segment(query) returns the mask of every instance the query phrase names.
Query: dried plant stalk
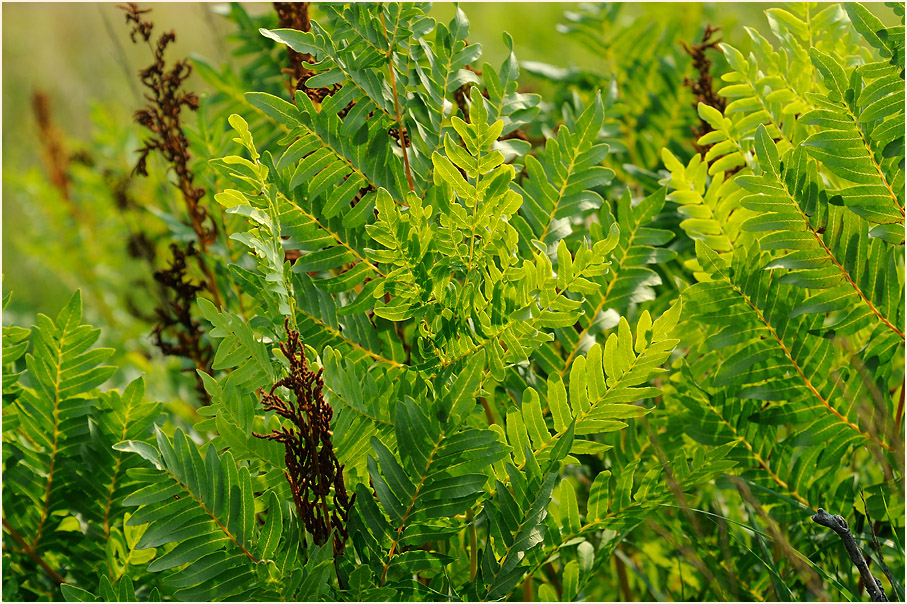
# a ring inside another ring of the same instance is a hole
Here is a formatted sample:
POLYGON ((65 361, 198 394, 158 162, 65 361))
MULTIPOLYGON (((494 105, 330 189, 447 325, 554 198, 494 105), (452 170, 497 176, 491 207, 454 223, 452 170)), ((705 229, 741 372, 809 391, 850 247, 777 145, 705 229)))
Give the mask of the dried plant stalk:
POLYGON ((134 172, 147 177, 147 157, 154 151, 158 151, 176 174, 176 186, 180 191, 186 206, 190 226, 195 233, 201 254, 197 256, 198 265, 206 277, 206 286, 218 308, 223 304, 214 274, 204 259, 209 245, 216 239, 217 228, 200 202, 205 193, 205 188, 193 186, 194 175, 190 167, 189 143, 182 129, 181 112, 184 106, 194 111, 198 108, 199 99, 194 93, 182 90, 182 85, 193 69, 187 60, 178 60, 169 69, 165 60, 166 49, 176 38, 174 31, 162 33, 153 46, 151 40, 154 24, 143 17, 151 9, 140 9, 134 2, 120 7, 126 11, 126 24, 132 24, 130 36, 135 44, 139 37, 152 48, 153 62, 139 72, 141 80, 147 91, 144 95, 149 104, 135 112, 135 121, 152 132, 152 136, 144 141, 134 172))
MULTIPOLYGON (((205 282, 194 284, 187 277, 187 269, 186 258, 198 255, 194 245, 190 243, 184 252, 176 243, 170 246, 173 257, 169 268, 156 271, 154 277, 163 289, 167 300, 166 305, 156 308, 157 322, 153 329, 152 335, 154 344, 166 355, 188 358, 194 362, 195 368, 210 375, 213 352, 209 344, 202 340, 203 331, 200 322, 191 316, 191 309, 198 292, 205 289, 205 282), (176 339, 175 343, 166 340, 164 335, 169 332, 176 339)), ((197 371, 193 371, 196 381, 196 388, 203 405, 210 404, 210 398, 197 371)))
POLYGON ((285 448, 286 475, 300 519, 318 546, 326 543, 333 529, 333 550, 335 559, 342 553, 347 536, 346 524, 355 496, 348 497, 343 478, 343 467, 334 453, 330 427, 333 410, 323 397, 323 370, 313 371, 308 367, 299 332, 291 329, 287 318, 285 325, 288 341, 279 343, 282 353, 290 361, 290 374, 277 382, 261 397, 265 410, 275 412, 292 423, 292 427, 282 426, 267 434, 255 434, 256 437, 282 443, 285 448), (286 401, 274 392, 282 386, 291 392, 295 401, 286 401), (327 501, 333 487, 333 509, 329 509, 327 501))
MULTIPOLYGON (((683 84, 691 90, 695 96, 694 107, 698 107, 699 102, 723 112, 726 106, 726 100, 718 94, 714 87, 713 78, 710 72, 712 63, 706 54, 706 50, 714 50, 718 52, 722 52, 718 45, 722 41, 721 37, 713 40, 713 36, 719 32, 721 28, 707 23, 700 42, 689 46, 685 42, 681 42, 686 53, 692 57, 694 67, 699 75, 695 81, 685 77, 683 84)), ((706 121, 700 119, 699 128, 692 127, 695 138, 693 145, 697 152, 704 156, 712 145, 701 146, 697 143, 699 139, 713 129, 706 121)))

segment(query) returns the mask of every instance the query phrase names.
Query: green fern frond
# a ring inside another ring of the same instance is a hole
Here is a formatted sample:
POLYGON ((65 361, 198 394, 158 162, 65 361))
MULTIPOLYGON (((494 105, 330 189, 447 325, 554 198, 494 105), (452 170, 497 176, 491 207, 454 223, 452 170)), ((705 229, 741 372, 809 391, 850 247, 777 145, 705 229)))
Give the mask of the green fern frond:
POLYGON ((366 474, 366 463, 372 437, 378 437, 388 448, 397 449, 391 411, 394 399, 408 395, 412 376, 402 371, 393 369, 368 371, 362 362, 356 363, 331 347, 326 347, 322 355, 325 371, 325 384, 327 397, 335 412, 332 425, 334 442, 339 462, 345 466, 350 475, 364 478, 366 474))
POLYGON ((590 278, 605 271, 605 254, 617 244, 616 227, 606 241, 597 242, 592 250, 581 244, 574 258, 563 241, 557 246, 558 272, 554 279, 548 254, 537 249, 533 261, 520 264, 513 253, 519 237, 516 230, 507 220, 520 209, 521 197, 509 188, 515 171, 493 147, 503 127, 501 120, 491 124, 480 94, 473 88, 470 124, 453 117, 453 124, 466 149, 447 138, 443 146, 447 155, 434 154, 435 187, 424 201, 410 194, 408 210, 400 210, 386 192, 378 191, 378 220, 365 228, 382 249, 369 250, 369 258, 385 267, 388 276, 374 291, 375 298, 390 294, 390 302, 377 300, 375 314, 394 322, 418 317, 423 321, 419 348, 427 363, 438 363, 443 368, 484 349, 495 372, 500 375, 505 364, 524 361, 532 349, 547 338, 540 328, 561 327, 575 322, 580 301, 568 297, 568 292, 587 294, 595 290, 590 278), (465 317, 474 317, 471 326, 465 322, 465 317))
POLYGON ((439 397, 424 410, 425 403, 407 397, 396 404, 393 442, 398 453, 394 453, 379 437, 371 436, 371 445, 374 455, 367 458, 369 476, 387 520, 364 488, 357 498, 360 520, 369 520, 350 534, 361 555, 370 559, 380 586, 398 576, 407 576, 420 570, 439 569, 450 562, 437 553, 409 552, 425 543, 457 533, 464 528, 461 515, 476 503, 489 479, 487 468, 504 457, 506 448, 492 429, 469 427, 464 421, 475 408, 475 400, 469 393, 477 388, 482 376, 483 360, 479 354, 455 376, 438 376, 439 397), (368 517, 381 514, 379 521, 368 517))
POLYGON ((903 27, 904 15, 902 8, 899 12, 897 6, 893 7, 901 18, 901 26, 885 27, 880 20, 860 3, 846 3, 842 6, 847 13, 853 26, 867 42, 885 58, 890 58, 890 64, 900 68, 902 76, 904 72, 904 31, 903 27))
POLYGON ((735 252, 731 266, 703 244, 697 241, 697 257, 713 280, 692 286, 683 295, 691 304, 691 316, 702 322, 723 327, 707 342, 711 350, 729 348, 726 358, 719 360, 711 379, 716 386, 737 384, 737 396, 767 401, 789 401, 809 417, 826 419, 840 432, 861 442, 872 442, 890 451, 891 447, 880 435, 869 433, 863 407, 869 399, 866 384, 830 381, 826 378, 831 372, 842 370, 828 341, 814 335, 821 326, 822 316, 800 315, 791 319, 792 311, 804 301, 803 290, 783 283, 770 272, 755 268, 765 260, 752 264, 753 253, 735 252))
POLYGON ((108 348, 92 348, 101 331, 82 323, 81 293, 76 291, 54 320, 40 313, 32 333, 33 352, 25 356, 30 387, 23 388, 13 404, 18 422, 4 428, 4 448, 10 447, 10 457, 4 457, 4 477, 6 484, 3 509, 5 519, 27 542, 27 547, 33 551, 50 548, 55 540, 66 536, 55 531, 56 512, 67 510, 69 493, 78 488, 78 450, 91 442, 88 417, 97 406, 96 396, 92 391, 110 377, 117 369, 101 364, 115 352, 108 348))
POLYGON ((800 117, 801 123, 819 126, 820 130, 809 137, 803 143, 809 153, 833 174, 856 185, 838 190, 844 203, 870 222, 882 224, 904 223, 903 171, 896 156, 886 160, 884 148, 897 138, 903 138, 903 129, 896 126, 903 123, 904 108, 897 98, 903 98, 903 80, 896 84, 901 89, 891 91, 889 95, 876 98, 889 91, 882 87, 867 86, 868 95, 862 95, 849 80, 860 82, 858 71, 854 71, 851 79, 835 58, 812 49, 810 55, 816 67, 823 75, 825 84, 829 91, 828 96, 812 95, 818 108, 800 117), (886 117, 890 118, 878 125, 873 123, 886 117))
POLYGON ((693 240, 700 240, 719 253, 726 253, 734 250, 742 236, 741 244, 745 245, 747 240, 742 231, 742 223, 752 215, 740 206, 740 199, 746 194, 732 178, 727 178, 724 173, 711 174, 709 164, 696 154, 685 167, 669 150, 664 149, 661 155, 671 175, 669 180, 663 181, 673 190, 666 198, 679 204, 678 212, 684 219, 679 225, 693 240))
POLYGON ((133 470, 131 474, 145 485, 125 499, 124 505, 139 508, 129 520, 129 526, 148 525, 139 543, 138 548, 159 548, 175 544, 151 563, 148 571, 155 572, 181 568, 166 579, 168 584, 177 589, 176 596, 181 599, 222 599, 243 594, 255 589, 257 582, 255 565, 271 558, 277 553, 284 527, 280 502, 272 490, 267 501, 268 518, 264 526, 259 527, 255 520, 256 504, 249 468, 235 464, 232 454, 228 451, 221 455, 210 445, 203 458, 197 445, 181 431, 177 430, 172 441, 157 429, 157 448, 141 442, 126 441, 115 446, 116 450, 137 453, 152 465, 152 469, 133 470))
POLYGON ((122 506, 122 500, 137 486, 127 478, 127 472, 138 465, 138 461, 112 449, 112 445, 125 440, 142 440, 150 435, 149 427, 160 414, 161 403, 145 403, 144 398, 145 387, 143 379, 139 378, 128 385, 122 394, 114 390, 102 394, 92 415, 92 426, 91 445, 85 453, 86 469, 81 473, 85 491, 90 494, 91 505, 82 511, 86 519, 91 519, 103 530, 104 538, 109 538, 112 529, 121 522, 125 511, 122 506))
POLYGON ((522 578, 526 570, 525 559, 526 552, 539 545, 544 539, 544 521, 548 513, 547 509, 557 476, 557 472, 550 472, 543 478, 533 475, 525 478, 518 472, 509 472, 513 479, 513 492, 497 481, 495 498, 486 501, 483 511, 489 525, 489 535, 495 539, 486 545, 475 581, 469 587, 469 594, 477 600, 496 600, 508 595, 522 578))
POLYGON ((600 286, 597 293, 588 295, 583 304, 583 315, 579 318, 580 332, 570 328, 556 331, 557 340, 567 353, 563 361, 542 364, 548 356, 536 356, 546 373, 558 372, 563 378, 576 355, 587 351, 598 337, 617 325, 620 316, 627 316, 631 305, 655 299, 655 288, 662 284, 661 276, 648 266, 655 264, 665 264, 677 256, 675 252, 662 246, 673 238, 671 231, 648 226, 660 214, 665 202, 665 190, 661 189, 634 205, 627 190, 617 203, 617 219, 613 217, 609 209, 603 208, 599 213, 599 223, 590 224, 590 233, 594 242, 605 238, 605 225, 616 223, 621 231, 617 247, 611 252, 611 264, 608 272, 595 280, 600 286))
POLYGON ((525 452, 530 451, 534 463, 544 464, 569 432, 572 443, 568 450, 574 454, 600 454, 611 447, 593 439, 579 439, 572 436, 601 435, 628 427, 624 420, 641 417, 649 410, 631 403, 658 396, 658 388, 642 385, 664 371, 660 366, 665 362, 678 341, 668 337, 680 314, 680 306, 676 305, 653 323, 647 311, 642 313, 636 327, 635 341, 628 322, 622 316, 615 333, 610 334, 604 346, 594 343, 585 355, 574 358, 569 373, 569 405, 567 388, 557 373, 548 376, 544 410, 539 393, 532 387, 524 392, 521 408, 507 412, 506 431, 508 440, 513 450, 513 464, 522 469, 529 460, 525 452), (551 414, 553 436, 544 418, 547 411, 551 414))
POLYGON ((759 240, 762 250, 787 250, 785 254, 777 256, 765 267, 771 269, 791 269, 777 281, 808 289, 814 294, 792 311, 792 317, 807 313, 839 311, 838 320, 825 326, 843 335, 850 334, 870 324, 881 323, 895 336, 903 340, 904 335, 897 325, 900 304, 894 248, 877 238, 869 238, 867 223, 844 209, 830 205, 814 161, 807 159, 805 148, 799 147, 782 156, 764 128, 760 127, 756 136, 757 156, 763 173, 758 176, 739 176, 736 181, 751 194, 741 199, 742 206, 760 214, 744 222, 743 228, 752 231, 770 231, 759 240))
POLYGON ((573 231, 586 217, 601 208, 602 198, 591 189, 610 183, 614 175, 614 171, 600 166, 609 150, 609 146, 598 142, 598 135, 603 123, 604 115, 600 94, 580 117, 570 131, 564 125, 559 129, 557 138, 548 138, 541 160, 529 155, 525 161, 525 179, 514 187, 524 199, 520 214, 525 219, 531 230, 522 234, 526 240, 539 240, 551 249, 557 241, 566 239, 568 243, 574 240, 573 231))

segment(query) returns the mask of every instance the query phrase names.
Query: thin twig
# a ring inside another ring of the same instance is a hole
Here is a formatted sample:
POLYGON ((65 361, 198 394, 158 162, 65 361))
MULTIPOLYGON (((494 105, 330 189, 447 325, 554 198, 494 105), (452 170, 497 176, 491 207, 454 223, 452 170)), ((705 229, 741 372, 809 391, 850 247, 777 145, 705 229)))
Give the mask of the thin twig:
POLYGON ((839 515, 831 515, 822 508, 819 508, 817 513, 810 518, 818 524, 831 529, 840 536, 852 561, 857 568, 873 602, 886 602, 888 599, 882 587, 881 581, 873 577, 863 556, 853 536, 845 519, 839 515))
POLYGON ((477 533, 472 510, 471 508, 467 510, 467 516, 466 516, 468 527, 470 566, 470 581, 474 580, 476 576, 478 568, 478 556, 477 533))
POLYGON ((864 495, 862 488, 861 487, 860 493, 868 523, 870 527, 873 545, 878 557, 879 562, 890 584, 894 589, 895 583, 893 577, 889 568, 885 562, 882 554, 881 547, 876 534, 879 526, 874 526, 864 495))

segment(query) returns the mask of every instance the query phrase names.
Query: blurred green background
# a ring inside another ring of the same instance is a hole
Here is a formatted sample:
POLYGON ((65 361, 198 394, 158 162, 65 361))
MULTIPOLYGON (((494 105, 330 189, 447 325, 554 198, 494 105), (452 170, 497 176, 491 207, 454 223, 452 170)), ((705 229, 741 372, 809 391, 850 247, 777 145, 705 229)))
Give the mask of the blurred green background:
MULTIPOLYGON (((137 71, 149 62, 149 48, 131 43, 122 10, 114 4, 70 3, 6 3, 2 5, 3 118, 3 206, 2 211, 4 291, 15 291, 5 322, 13 318, 27 325, 36 312, 52 313, 79 283, 76 274, 66 283, 34 258, 35 241, 23 242, 45 218, 29 201, 35 194, 33 183, 42 176, 40 137, 31 103, 32 94, 37 90, 47 94, 52 118, 64 135, 66 152, 78 152, 94 134, 91 112, 136 137, 132 149, 139 147, 139 128, 132 124, 132 112, 143 103, 137 71)), ((507 50, 501 36, 502 29, 513 35, 517 58, 602 71, 601 59, 575 40, 557 32, 565 11, 573 10, 578 3, 467 3, 461 5, 471 21, 470 42, 480 42, 484 49, 482 60, 499 66, 507 50)), ((173 29, 177 40, 168 51, 169 60, 197 54, 217 63, 228 60, 227 39, 233 25, 218 14, 221 5, 197 3, 149 3, 157 33, 173 29)), ((658 23, 680 20, 701 20, 706 13, 715 16, 714 22, 723 27, 723 38, 745 51, 749 42, 740 24, 745 23, 764 31, 767 27, 762 12, 773 5, 741 3, 694 5, 674 3, 650 3, 626 6, 625 20, 644 14, 658 23)), ((446 23, 456 11, 452 3, 438 3, 430 14, 446 23)), ((274 10, 268 3, 247 3, 248 13, 255 15, 274 10)), ((194 73, 185 88, 203 93, 206 87, 194 73)), ((887 8, 878 4, 874 9, 886 20, 891 16, 887 8)), ((524 77, 527 86, 544 93, 544 87, 524 77)), ((122 157, 124 164, 134 163, 134 158, 122 157)))

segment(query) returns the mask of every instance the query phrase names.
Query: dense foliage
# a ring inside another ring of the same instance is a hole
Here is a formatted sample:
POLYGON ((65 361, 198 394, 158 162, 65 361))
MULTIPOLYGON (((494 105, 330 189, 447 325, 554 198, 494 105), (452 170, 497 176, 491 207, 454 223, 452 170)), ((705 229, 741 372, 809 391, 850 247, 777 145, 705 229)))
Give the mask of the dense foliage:
POLYGON ((97 115, 97 135, 80 153, 66 157, 41 100, 49 178, 31 185, 37 203, 60 231, 35 241, 36 256, 81 268, 65 277, 80 287, 55 318, 39 314, 32 328, 3 327, 3 598, 9 600, 743 600, 862 599, 865 585, 837 535, 809 519, 820 507, 845 518, 890 599, 904 598, 904 5, 891 3, 893 28, 858 3, 766 9, 769 38, 751 27, 720 41, 706 14, 694 25, 656 26, 648 19, 627 20, 620 5, 590 5, 566 14, 560 30, 602 54, 600 73, 541 63, 484 64, 462 9, 447 23, 432 18, 429 4, 275 4, 275 13, 252 17, 238 4, 229 8, 234 60, 222 65, 170 58, 171 33, 158 33, 147 10, 126 6, 127 25, 152 54, 140 77, 148 99, 131 128, 97 115), (184 87, 193 68, 211 88, 195 94, 184 87), (106 348, 82 313, 104 328, 106 348))

